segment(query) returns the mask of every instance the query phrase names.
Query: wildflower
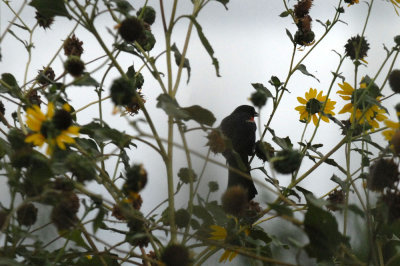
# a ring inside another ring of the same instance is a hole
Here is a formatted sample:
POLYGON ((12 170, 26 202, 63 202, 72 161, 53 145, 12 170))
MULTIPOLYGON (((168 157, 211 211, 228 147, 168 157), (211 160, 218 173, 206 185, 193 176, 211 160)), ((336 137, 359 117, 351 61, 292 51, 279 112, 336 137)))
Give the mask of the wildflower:
MULTIPOLYGON (((227 232, 227 230, 223 227, 216 225, 211 225, 210 227, 212 230, 211 234, 210 232, 211 237, 209 237, 209 239, 214 240, 221 240, 225 241, 228 235, 227 232)), ((232 261, 237 255, 238 253, 234 251, 229 250, 225 250, 225 251, 222 255, 219 260, 219 262, 226 262, 226 260, 232 261)))
POLYGON ((349 39, 344 47, 345 47, 346 56, 349 56, 352 60, 359 59, 363 60, 363 58, 367 56, 367 53, 369 49, 369 45, 365 38, 358 35, 349 39))
POLYGON ((64 53, 67 56, 75 56, 80 57, 84 50, 82 46, 83 44, 82 40, 81 42, 73 33, 73 35, 65 40, 63 45, 64 53))
POLYGON ((29 203, 20 207, 17 211, 17 220, 19 223, 20 224, 26 226, 30 226, 34 224, 36 222, 38 209, 31 203, 29 203))
POLYGON ((85 65, 83 61, 79 58, 81 57, 71 55, 71 56, 67 57, 69 58, 65 61, 64 66, 65 70, 74 77, 78 77, 82 75, 85 69, 85 65))
POLYGON ((236 186, 229 187, 223 195, 221 199, 223 208, 226 213, 239 217, 243 215, 245 211, 248 206, 248 202, 247 191, 241 186, 238 185, 236 186))
POLYGON ((167 266, 177 266, 175 265, 187 266, 191 264, 191 261, 189 249, 183 245, 179 244, 169 244, 164 250, 161 256, 161 261, 167 266))
POLYGON ((326 206, 329 210, 334 211, 336 211, 340 209, 337 205, 345 204, 344 203, 345 199, 345 195, 343 190, 339 190, 335 189, 334 191, 329 194, 328 199, 327 199, 330 204, 326 206))
POLYGON ((295 5, 294 6, 294 13, 297 18, 300 18, 305 16, 308 15, 310 9, 312 5, 312 0, 301 0, 295 5))
POLYGON ((61 111, 60 109, 55 112, 54 104, 50 102, 48 105, 47 114, 45 115, 37 105, 33 105, 33 107, 27 109, 27 125, 32 132, 25 138, 25 142, 29 143, 33 143, 33 145, 41 147, 45 142, 48 146, 46 152, 49 156, 57 145, 62 150, 66 149, 65 143, 71 144, 76 142, 70 135, 78 135, 79 127, 72 124, 72 120, 70 117, 70 112, 71 108, 68 104, 64 104, 61 111), (62 116, 67 115, 62 110, 67 112, 69 116, 67 121, 61 121, 65 123, 58 122, 60 118, 58 114, 63 113, 62 116))
MULTIPOLYGON (((385 120, 384 122, 386 126, 388 129, 383 131, 382 133, 384 137, 391 145, 390 147, 397 153, 400 153, 400 123, 389 120, 385 120)), ((397 114, 400 115, 400 113, 397 114)))
POLYGON ((41 85, 47 85, 54 81, 55 77, 55 75, 54 70, 50 67, 43 67, 43 70, 39 70, 38 73, 38 77, 37 75, 36 79, 41 85))
POLYGON ((136 17, 132 17, 126 19, 120 24, 118 29, 121 36, 126 42, 133 42, 138 40, 144 37, 144 29, 143 22, 137 18, 136 17))
POLYGON ((287 149, 289 150, 284 150, 277 152, 275 157, 271 158, 270 162, 272 163, 274 168, 278 173, 285 174, 289 174, 296 170, 300 167, 302 159, 302 155, 299 151, 295 150, 287 149))
POLYGON ((211 151, 214 153, 222 153, 227 148, 226 145, 226 141, 222 133, 217 129, 213 129, 208 135, 207 137, 208 141, 206 145, 207 146, 209 146, 211 151))
POLYGON ((312 119, 315 126, 318 122, 317 113, 324 122, 330 122, 326 114, 335 115, 334 111, 333 113, 334 106, 336 103, 335 101, 331 101, 327 96, 323 96, 321 91, 317 94, 317 90, 310 88, 309 92, 305 92, 305 99, 301 97, 297 97, 297 99, 302 105, 296 107, 295 110, 299 111, 300 115, 300 120, 305 120, 308 124, 312 119), (323 105, 326 101, 325 106, 323 105))
POLYGON ((379 128, 379 124, 377 121, 381 122, 388 118, 385 114, 386 111, 375 104, 370 103, 371 97, 377 101, 381 100, 380 99, 380 95, 378 90, 377 92, 372 84, 368 90, 367 88, 367 83, 363 81, 368 80, 363 78, 359 89, 354 89, 349 83, 345 82, 342 84, 338 84, 341 89, 337 92, 343 100, 350 100, 350 103, 348 103, 339 111, 339 115, 347 112, 351 114, 350 118, 350 122, 358 121, 359 125, 366 123, 373 128, 371 129, 379 128))
POLYGON ((54 16, 45 16, 37 11, 36 10, 36 15, 35 17, 39 25, 40 26, 44 28, 42 29, 50 28, 51 25, 54 21, 54 16))
POLYGON ((375 191, 381 191, 385 188, 392 188, 396 185, 394 184, 399 181, 399 174, 398 165, 392 160, 382 158, 377 161, 370 167, 370 171, 367 184, 368 189, 375 191))
POLYGON ((394 69, 390 74, 388 80, 389 80, 389 84, 393 92, 398 93, 400 93, 400 70, 398 69, 394 69))
POLYGON ((59 231, 68 230, 76 224, 77 220, 76 215, 79 209, 80 205, 79 198, 75 193, 71 192, 63 192, 60 196, 60 200, 53 208, 51 215, 51 219, 52 221, 59 231))
POLYGON ((137 193, 144 188, 147 183, 147 172, 144 168, 142 164, 135 164, 127 169, 126 172, 126 181, 124 185, 123 184, 123 189, 128 196, 131 192, 137 193))
POLYGON ((348 6, 355 5, 353 4, 358 4, 359 2, 359 0, 344 0, 345 3, 348 3, 348 6))

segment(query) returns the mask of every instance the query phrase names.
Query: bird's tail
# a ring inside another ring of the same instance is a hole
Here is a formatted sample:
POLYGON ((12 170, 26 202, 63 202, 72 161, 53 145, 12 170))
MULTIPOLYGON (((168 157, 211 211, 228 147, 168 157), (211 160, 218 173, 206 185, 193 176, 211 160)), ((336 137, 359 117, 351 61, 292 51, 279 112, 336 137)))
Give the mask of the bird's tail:
POLYGON ((227 161, 228 165, 236 170, 236 171, 229 169, 228 178, 228 187, 235 186, 239 185, 246 189, 248 193, 248 201, 252 200, 258 193, 256 189, 253 181, 250 174, 250 167, 247 155, 241 156, 238 153, 232 152, 229 154, 225 154, 227 161))

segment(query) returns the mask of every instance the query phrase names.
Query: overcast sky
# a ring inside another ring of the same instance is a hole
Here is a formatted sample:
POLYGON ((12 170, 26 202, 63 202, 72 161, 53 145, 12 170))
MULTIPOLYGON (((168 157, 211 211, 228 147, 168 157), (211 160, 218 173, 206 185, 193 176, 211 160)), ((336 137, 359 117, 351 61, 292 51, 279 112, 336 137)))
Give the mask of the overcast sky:
MULTIPOLYGON (((190 61, 192 72, 190 83, 186 84, 186 72, 184 71, 177 98, 182 107, 197 104, 212 111, 217 119, 215 126, 237 106, 250 103, 247 99, 253 91, 251 83, 264 83, 272 92, 273 88, 267 82, 273 74, 284 80, 287 74, 292 50, 292 45, 285 32, 286 28, 294 35, 296 27, 289 18, 278 17, 284 9, 282 1, 274 0, 257 0, 247 1, 233 0, 228 5, 228 12, 220 3, 212 2, 203 10, 198 19, 203 28, 204 33, 212 45, 220 64, 221 77, 216 77, 211 61, 201 44, 195 31, 193 31, 187 56, 190 61)), ((326 92, 332 78, 331 72, 336 69, 339 58, 331 49, 343 54, 344 50, 343 46, 350 37, 360 34, 366 17, 367 5, 363 3, 349 7, 345 6, 345 12, 342 16, 343 23, 339 23, 322 43, 304 63, 310 73, 316 76, 320 82, 299 73, 294 74, 287 87, 289 92, 279 107, 278 114, 270 125, 280 137, 290 136, 295 146, 301 135, 303 124, 299 122, 299 114, 294 109, 298 104, 296 97, 301 96, 311 87, 326 92)), ((380 0, 376 0, 365 35, 371 47, 367 59, 369 68, 361 67, 360 74, 374 76, 385 56, 383 46, 392 47, 394 35, 400 35, 400 19, 395 13, 390 3, 380 0)), ((155 152, 139 143, 137 148, 130 153, 132 163, 143 163, 149 174, 149 182, 142 195, 144 200, 143 211, 148 211, 163 198, 167 196, 165 168, 155 152)), ((28 77, 33 77, 53 56, 75 24, 63 18, 57 16, 51 30, 37 29, 33 39, 35 45, 28 77)), ((9 33, 1 43, 2 60, 0 64, 0 73, 11 72, 22 83, 27 54, 23 46, 9 33)), ((144 71, 145 81, 143 92, 146 98, 146 105, 161 132, 165 137, 166 117, 163 111, 155 107, 157 96, 162 92, 149 73, 144 71)), ((324 195, 335 184, 329 180, 333 173, 340 174, 332 167, 322 167, 300 184, 318 195, 324 195)), ((315 20, 325 21, 334 17, 336 0, 315 0, 310 14, 313 19, 313 29, 318 39, 325 29, 315 20)), ((324 144, 322 151, 327 152, 341 139, 339 127, 330 123, 323 123, 314 142, 324 144)), ((92 36, 84 29, 78 28, 75 35, 84 42, 82 59, 87 62, 104 54, 92 36)), ((68 87, 68 94, 72 101, 72 105, 77 109, 96 99, 96 95, 90 87, 68 87)), ((110 125, 134 134, 124 118, 112 114, 113 105, 107 100, 104 109, 106 120, 110 125)), ((205 178, 217 180, 224 191, 227 181, 227 169, 210 164, 205 173, 205 178)), ((151 55, 155 55, 164 49, 164 41, 160 13, 158 12, 152 31, 158 41, 151 55)), ((110 48, 112 39, 106 28, 113 30, 115 23, 106 16, 102 16, 95 22, 107 44, 110 48)), ((206 154, 204 133, 189 133, 189 138, 192 149, 206 154)), ((174 31, 173 40, 181 51, 188 23, 182 19, 174 31)), ((3 1, 0 5, 0 34, 2 34, 13 16, 3 1)), ((97 116, 97 105, 78 114, 78 122, 83 124, 90 122, 92 118, 97 116)), ((21 16, 29 26, 34 25, 34 9, 27 6, 21 16)), ((117 60, 126 68, 135 61, 136 66, 140 66, 140 62, 128 54, 124 54, 117 60)), ((341 72, 349 80, 353 80, 354 70, 352 63, 347 59, 341 72)), ((191 1, 179 1, 178 14, 191 12, 191 1)), ((57 75, 62 72, 62 62, 65 58, 62 52, 52 66, 57 75)), ((178 149, 175 164, 175 172, 186 165, 186 161, 178 149)), ((339 111, 345 103, 335 95, 339 86, 334 85, 332 98, 337 101, 335 112, 339 111)), ((271 110, 271 103, 261 110, 262 123, 266 123, 271 110)), ((111 81, 119 75, 113 70, 105 83, 105 92, 108 93, 111 81)), ((399 100, 396 95, 385 105, 393 116, 394 112, 392 108, 399 100)), ((203 162, 194 156, 195 172, 200 173, 203 162)), ((28 34, 15 27, 11 28, 24 40, 28 39, 28 34)), ((263 195, 269 193, 258 186, 259 196, 256 200, 263 201, 263 195)), ((344 159, 340 151, 333 156, 339 163, 343 163, 344 159)), ((151 0, 147 3, 159 11, 159 1, 151 0)), ((278 177, 282 185, 291 181, 289 176, 278 177)), ((306 159, 300 171, 306 170, 313 164, 306 159)), ((158 61, 160 69, 165 71, 165 56, 158 61)), ((315 125, 311 124, 306 134, 306 139, 310 138, 315 125)), ((309 48, 297 52, 296 61, 305 54, 309 48)), ((173 1, 164 1, 167 15, 173 1)), ((101 79, 104 70, 92 74, 97 80, 101 79)), ((99 65, 101 61, 87 66, 89 72, 99 65)), ((262 182, 263 176, 255 171, 252 175, 262 182)), ((11 5, 17 9, 22 1, 11 1, 11 5)), ((177 202, 177 208, 186 207, 186 201, 177 202)), ((210 156, 222 162, 222 155, 210 156)), ((383 91, 385 95, 391 94, 389 88, 383 91)), ((383 79, 383 75, 376 80, 379 85, 383 79)), ((261 166, 260 162, 256 161, 252 167, 261 166)), ((348 115, 341 115, 338 119, 346 119, 348 115)), ((291 0, 288 5, 293 6, 296 1, 291 0)), ((137 4, 145 1, 131 1, 137 4)), ((398 61, 394 68, 400 68, 398 61)), ((180 141, 177 133, 175 141, 180 141)), ((380 135, 377 140, 384 140, 380 135)), ((133 6, 137 9, 141 6, 133 6)), ((269 142, 271 137, 267 136, 269 142)))

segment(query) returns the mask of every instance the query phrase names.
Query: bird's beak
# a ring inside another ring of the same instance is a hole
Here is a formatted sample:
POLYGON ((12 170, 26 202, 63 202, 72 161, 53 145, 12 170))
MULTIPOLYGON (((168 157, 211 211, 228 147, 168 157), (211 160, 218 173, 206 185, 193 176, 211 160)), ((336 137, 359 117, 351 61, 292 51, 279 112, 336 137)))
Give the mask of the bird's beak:
POLYGON ((254 114, 254 117, 258 117, 259 115, 256 111, 254 114))

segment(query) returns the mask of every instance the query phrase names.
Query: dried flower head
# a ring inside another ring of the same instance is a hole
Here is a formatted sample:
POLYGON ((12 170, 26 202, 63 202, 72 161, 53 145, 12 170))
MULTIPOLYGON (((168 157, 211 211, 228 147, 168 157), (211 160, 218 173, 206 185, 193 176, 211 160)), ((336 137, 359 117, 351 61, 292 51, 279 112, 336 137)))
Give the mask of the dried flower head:
POLYGON ((208 135, 207 137, 208 141, 206 145, 207 146, 209 146, 211 151, 215 153, 222 153, 226 148, 226 140, 221 131, 217 129, 213 129, 208 135))
POLYGON ((223 195, 221 199, 223 208, 226 213, 239 217, 243 215, 245 211, 248 207, 248 194, 246 190, 241 186, 231 186, 233 187, 229 187, 223 195))
POLYGON ((131 192, 133 192, 137 193, 143 189, 147 183, 147 173, 142 164, 134 164, 133 166, 129 167, 126 171, 125 178, 126 176, 126 181, 124 185, 123 184, 123 189, 127 195, 131 194, 131 192))
POLYGON ((17 211, 17 220, 19 223, 20 224, 26 226, 30 226, 34 224, 36 222, 37 218, 37 214, 38 210, 31 202, 20 207, 17 211))
POLYGON ((191 262, 190 255, 188 248, 180 244, 169 244, 164 250, 161 256, 161 261, 167 266, 186 266, 190 265, 191 262))
POLYGON ((53 16, 49 17, 45 16, 42 14, 38 12, 36 12, 36 16, 35 17, 39 25, 45 29, 50 28, 51 24, 54 22, 54 18, 53 16))
POLYGON ((47 85, 53 82, 54 82, 55 77, 55 73, 53 69, 50 67, 43 67, 43 70, 39 70, 38 72, 38 76, 36 78, 39 84, 43 85, 47 85))
POLYGON ((79 57, 75 56, 69 56, 65 63, 64 62, 64 67, 67 73, 71 74, 74 77, 78 77, 82 75, 85 69, 85 65, 84 63, 79 57))
POLYGON ((398 93, 400 93, 400 70, 398 69, 396 69, 392 71, 389 76, 389 84, 393 92, 398 93))
POLYGON ((344 204, 345 196, 343 190, 338 190, 336 189, 328 195, 328 201, 331 203, 326 207, 330 210, 335 211, 341 209, 336 206, 339 205, 344 204))
POLYGON ((299 0, 297 4, 294 7, 294 13, 296 17, 297 18, 301 18, 307 15, 308 15, 310 9, 312 5, 312 0, 299 0))
POLYGON ((129 17, 131 18, 127 18, 123 21, 122 22, 119 27, 119 33, 123 39, 127 42, 133 42, 142 39, 144 36, 144 29, 143 22, 137 18, 135 17, 129 17))
POLYGON ((384 202, 388 209, 388 217, 387 217, 390 222, 400 219, 400 193, 396 192, 389 192, 381 196, 382 201, 384 202))
POLYGON ((271 158, 270 162, 272 162, 274 168, 278 173, 285 174, 289 174, 296 170, 300 167, 302 156, 300 152, 296 150, 283 150, 276 153, 275 157, 271 158))
POLYGON ((60 202, 54 206, 50 216, 52 221, 59 231, 67 230, 74 226, 77 220, 76 214, 79 209, 79 198, 75 193, 71 192, 61 192, 60 202))
POLYGON ((369 176, 367 181, 367 185, 368 189, 375 191, 381 191, 386 188, 392 188, 399 179, 399 175, 398 166, 393 159, 385 159, 381 158, 373 164, 370 168, 369 176))
POLYGON ((367 53, 369 49, 369 44, 364 37, 358 35, 349 39, 344 47, 345 47, 346 56, 348 56, 353 60, 358 59, 362 59, 367 56, 367 53))
POLYGON ((84 50, 82 46, 83 44, 82 40, 81 42, 74 34, 70 37, 69 37, 65 40, 63 45, 64 53, 67 56, 75 56, 80 57, 84 50))

